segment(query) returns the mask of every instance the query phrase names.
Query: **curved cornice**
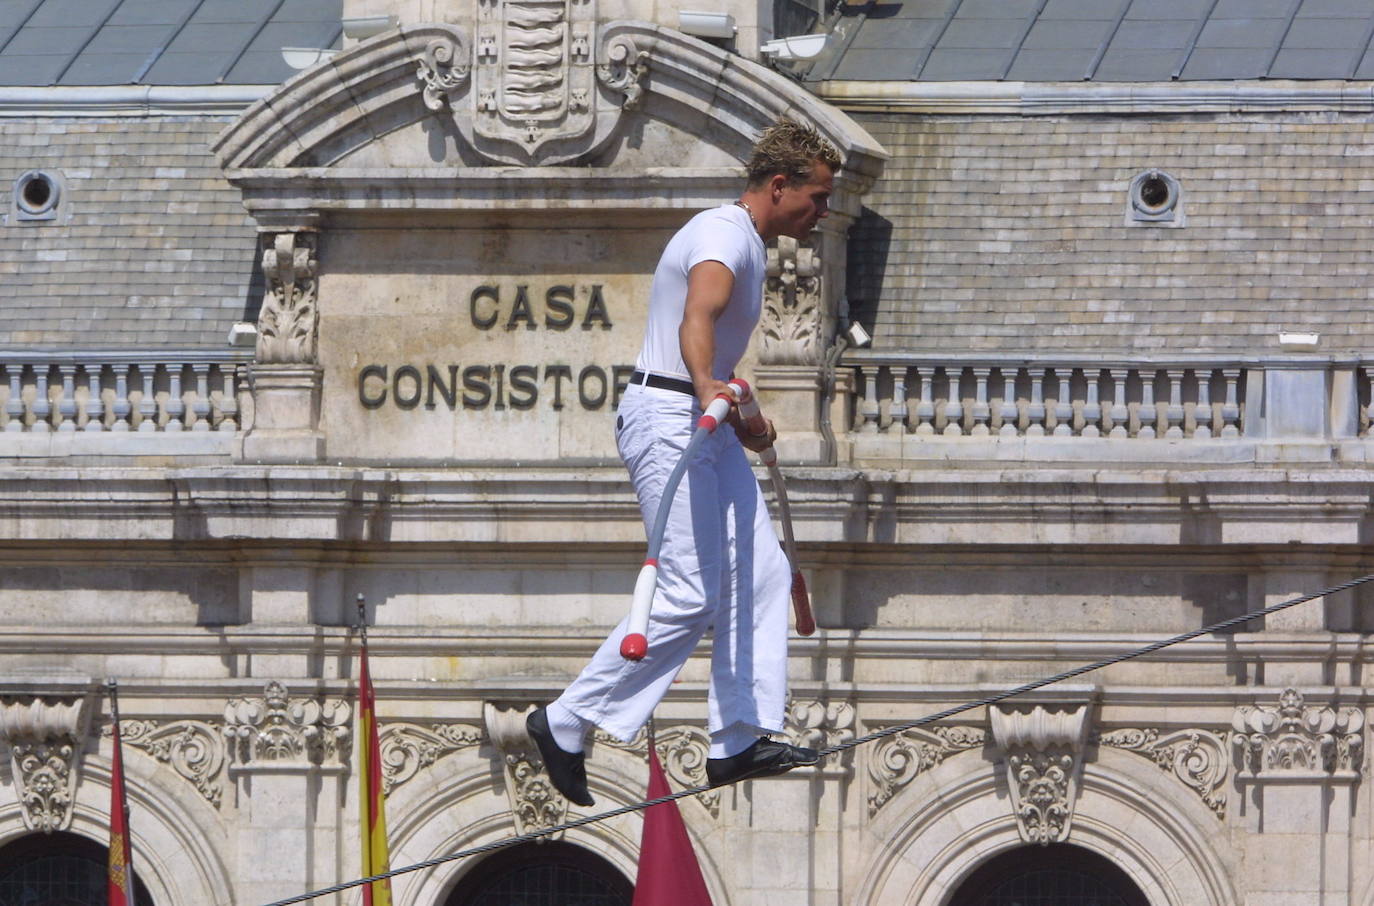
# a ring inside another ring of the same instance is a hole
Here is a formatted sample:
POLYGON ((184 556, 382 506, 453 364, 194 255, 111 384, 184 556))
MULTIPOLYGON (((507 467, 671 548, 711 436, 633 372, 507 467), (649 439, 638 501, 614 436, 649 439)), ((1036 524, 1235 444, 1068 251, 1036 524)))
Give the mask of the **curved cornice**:
MULTIPOLYGON (((215 140, 212 149, 230 181, 242 188, 250 211, 290 216, 292 212, 491 209, 546 210, 551 207, 688 208, 718 202, 722 190, 734 191, 743 172, 738 165, 709 168, 641 167, 628 171, 597 154, 594 166, 472 166, 366 169, 337 166, 353 152, 394 131, 436 116, 423 102, 424 83, 416 74, 428 46, 437 40, 462 49, 470 46, 462 31, 446 24, 401 27, 357 45, 302 73, 251 106, 215 140)), ((839 213, 858 214, 858 199, 879 175, 888 153, 851 118, 787 79, 759 65, 669 29, 642 22, 621 21, 604 24, 598 32, 598 46, 626 39, 648 56, 642 95, 620 115, 622 132, 635 116, 657 119, 724 150, 726 156, 742 162, 758 132, 782 114, 813 125, 840 150, 846 161, 836 191, 839 213)), ((471 117, 468 97, 462 102, 440 116, 471 117)))

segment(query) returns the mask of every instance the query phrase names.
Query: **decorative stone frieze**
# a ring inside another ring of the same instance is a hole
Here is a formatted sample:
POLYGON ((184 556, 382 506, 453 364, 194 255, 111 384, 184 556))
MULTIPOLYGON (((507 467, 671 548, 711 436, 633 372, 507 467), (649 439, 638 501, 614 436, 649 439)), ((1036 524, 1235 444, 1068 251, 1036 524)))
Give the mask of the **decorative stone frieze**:
MULTIPOLYGON (((700 727, 684 723, 654 730, 655 747, 666 775, 678 790, 707 785, 706 766, 710 745, 709 734, 700 727)), ((648 728, 641 730, 627 743, 599 730, 594 731, 592 737, 596 744, 622 750, 647 760, 648 728)), ((712 789, 691 798, 703 805, 714 818, 719 816, 721 797, 719 789, 712 789)))
POLYGON ((820 363, 824 357, 826 341, 822 329, 823 298, 822 293, 821 258, 814 249, 784 235, 767 252, 767 274, 759 333, 759 361, 767 365, 812 365, 820 363))
POLYGON ((1229 772, 1225 734, 1204 729, 1188 729, 1166 732, 1153 728, 1124 728, 1103 732, 1095 737, 1098 744, 1135 752, 1153 760, 1161 770, 1168 772, 1190 789, 1220 818, 1225 818, 1227 805, 1226 784, 1229 772))
POLYGON ((230 771, 317 766, 338 766, 347 761, 349 749, 351 708, 345 701, 291 697, 284 685, 272 680, 266 686, 262 698, 230 700, 225 709, 225 723, 222 731, 228 743, 230 771))
MULTIPOLYGON (((155 720, 122 720, 120 724, 121 743, 145 751, 159 761, 167 764, 181 777, 190 782, 205 799, 217 808, 221 807, 223 791, 221 780, 227 752, 226 734, 222 725, 192 720, 180 720, 162 724, 155 720)), ((111 726, 102 728, 102 736, 112 737, 111 726)))
POLYGON ((1333 779, 1356 780, 1360 776, 1364 755, 1364 715, 1355 707, 1337 709, 1321 706, 1308 706, 1301 692, 1291 687, 1281 692, 1278 707, 1242 706, 1234 711, 1232 740, 1238 760, 1238 779, 1259 781, 1291 779, 1297 777, 1329 777, 1333 779))
MULTIPOLYGON (((793 739, 796 745, 817 749, 823 749, 849 742, 855 738, 855 709, 849 702, 837 701, 828 702, 812 700, 791 703, 786 713, 785 730, 793 739)), ((839 758, 822 761, 821 768, 835 765, 846 766, 852 761, 853 749, 839 753, 839 758)))
POLYGON ((9 749, 12 773, 26 828, 47 833, 66 829, 70 826, 80 763, 80 748, 85 729, 85 698, 57 698, 26 696, 21 698, 0 700, 0 739, 9 749))
POLYGON ((385 794, 390 795, 393 790, 413 778, 421 770, 432 766, 439 758, 462 749, 478 745, 485 737, 482 727, 464 723, 436 724, 427 727, 406 723, 386 725, 379 734, 380 756, 385 794))
POLYGON ((257 364, 313 364, 316 360, 318 321, 316 235, 308 231, 264 233, 266 245, 262 259, 262 267, 268 283, 268 292, 263 301, 259 315, 256 357, 257 364))
POLYGON ((1003 762, 1012 805, 1022 840, 1033 843, 1065 842, 1069 837, 1082 769, 1082 757, 1087 735, 1088 708, 1083 706, 1063 711, 1053 711, 1037 706, 1028 712, 1009 712, 993 707, 989 712, 994 745, 1006 755, 1003 762))
POLYGON ((526 718, 535 706, 485 702, 483 710, 486 734, 502 758, 505 786, 518 835, 555 826, 564 822, 568 809, 568 802, 549 782, 537 749, 526 733, 526 718))
POLYGON ((953 726, 931 729, 915 729, 891 736, 879 742, 871 757, 868 770, 876 790, 868 797, 869 815, 872 816, 921 773, 938 765, 950 756, 964 751, 982 748, 988 736, 984 730, 970 727, 953 726))

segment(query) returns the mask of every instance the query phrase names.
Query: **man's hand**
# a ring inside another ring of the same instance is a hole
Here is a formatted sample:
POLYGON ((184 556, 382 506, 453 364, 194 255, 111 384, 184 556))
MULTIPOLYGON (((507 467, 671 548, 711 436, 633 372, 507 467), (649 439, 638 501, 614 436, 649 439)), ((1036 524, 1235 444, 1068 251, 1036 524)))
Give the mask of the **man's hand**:
POLYGON ((695 392, 703 412, 718 395, 724 394, 732 400, 730 411, 727 416, 727 420, 734 420, 736 415, 736 409, 734 401, 734 394, 727 382, 707 378, 701 381, 694 381, 695 392))

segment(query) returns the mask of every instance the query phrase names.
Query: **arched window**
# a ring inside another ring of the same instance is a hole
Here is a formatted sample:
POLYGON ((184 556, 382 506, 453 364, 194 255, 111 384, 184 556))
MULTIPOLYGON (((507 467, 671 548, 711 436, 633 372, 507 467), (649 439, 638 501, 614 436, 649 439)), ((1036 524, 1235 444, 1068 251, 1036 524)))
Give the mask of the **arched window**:
POLYGON ((1149 906, 1147 899, 1124 871, 1102 856, 1088 850, 1068 844, 1053 844, 1046 846, 1024 846, 997 856, 978 868, 961 886, 949 902, 949 906, 1149 906))
POLYGON ((516 903, 526 906, 630 906, 633 896, 633 886, 609 861, 589 850, 565 842, 525 843, 499 851, 484 860, 462 880, 445 902, 445 906, 506 906, 516 903))
MULTIPOLYGON (((0 906, 107 906, 108 849, 93 841, 71 833, 30 834, 0 848, 0 906)), ((134 876, 136 906, 155 906, 141 881, 134 876)))

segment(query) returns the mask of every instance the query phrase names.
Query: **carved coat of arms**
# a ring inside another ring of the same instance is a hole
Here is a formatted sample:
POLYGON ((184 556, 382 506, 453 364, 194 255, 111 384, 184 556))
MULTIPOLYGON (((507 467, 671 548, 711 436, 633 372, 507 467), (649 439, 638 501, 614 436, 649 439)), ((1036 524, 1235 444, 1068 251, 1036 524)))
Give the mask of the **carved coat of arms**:
POLYGON ((473 73, 477 109, 473 124, 476 139, 494 144, 515 143, 531 158, 539 157, 541 145, 582 138, 594 125, 596 83, 594 55, 595 27, 595 0, 480 0, 473 73))

